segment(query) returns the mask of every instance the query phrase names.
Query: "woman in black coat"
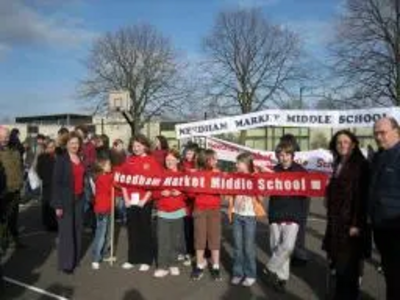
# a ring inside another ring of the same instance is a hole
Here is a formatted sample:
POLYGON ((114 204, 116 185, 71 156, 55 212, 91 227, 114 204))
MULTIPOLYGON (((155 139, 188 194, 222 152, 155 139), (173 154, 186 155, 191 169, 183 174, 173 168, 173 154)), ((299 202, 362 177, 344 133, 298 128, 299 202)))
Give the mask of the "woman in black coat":
POLYGON ((50 205, 52 194, 53 174, 56 152, 55 154, 56 146, 55 141, 51 140, 46 145, 45 153, 40 154, 38 158, 36 170, 38 175, 42 182, 42 223, 45 228, 49 231, 57 231, 57 221, 54 209, 50 205))
POLYGON ((327 189, 326 203, 327 207, 327 226, 322 248, 327 252, 328 257, 332 264, 332 268, 336 271, 336 276, 335 299, 339 300, 353 300, 358 299, 359 293, 359 280, 361 273, 363 260, 369 253, 370 248, 369 238, 370 236, 367 224, 367 216, 366 207, 368 199, 369 169, 369 163, 360 150, 358 140, 354 134, 346 130, 342 130, 335 134, 330 144, 330 148, 334 156, 333 171, 333 175, 327 189))
POLYGON ((54 168, 53 177, 52 200, 52 205, 55 210, 58 221, 59 240, 58 245, 58 259, 59 269, 68 274, 72 274, 81 257, 84 201, 83 202, 85 168, 80 158, 79 153, 81 141, 78 135, 73 132, 68 135, 65 153, 57 156, 54 168))

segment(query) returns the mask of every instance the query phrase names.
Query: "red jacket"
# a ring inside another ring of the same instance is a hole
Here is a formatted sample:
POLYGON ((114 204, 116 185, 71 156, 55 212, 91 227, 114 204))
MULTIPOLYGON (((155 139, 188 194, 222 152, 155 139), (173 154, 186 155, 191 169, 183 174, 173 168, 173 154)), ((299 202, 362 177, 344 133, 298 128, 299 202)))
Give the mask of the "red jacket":
MULTIPOLYGON (((186 199, 187 199, 186 195, 182 193, 181 195, 177 196, 173 196, 163 197, 160 193, 164 190, 158 190, 154 192, 153 191, 153 196, 156 201, 156 204, 157 210, 165 212, 171 212, 178 211, 178 210, 186 208, 186 199)), ((167 171, 164 172, 167 174, 177 174, 177 172, 167 171)))
MULTIPOLYGON (((128 158, 126 162, 122 168, 124 171, 132 174, 137 173, 149 172, 150 171, 153 173, 162 172, 162 169, 159 164, 156 160, 152 155, 147 155, 143 156, 132 156, 128 158)), ((139 199, 142 200, 147 192, 144 188, 133 187, 128 189, 129 198, 133 194, 139 194, 139 199)))
POLYGON ((95 213, 101 213, 106 214, 111 213, 112 203, 112 197, 113 177, 113 173, 108 173, 106 174, 102 174, 97 177, 95 181, 95 196, 94 209, 95 213))

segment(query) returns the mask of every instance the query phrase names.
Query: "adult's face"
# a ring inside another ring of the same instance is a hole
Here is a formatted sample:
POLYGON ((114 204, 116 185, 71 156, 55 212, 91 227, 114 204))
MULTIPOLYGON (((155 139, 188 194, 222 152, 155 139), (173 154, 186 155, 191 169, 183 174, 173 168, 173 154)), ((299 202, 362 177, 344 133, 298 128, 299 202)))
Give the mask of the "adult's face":
POLYGON ((6 128, 0 128, 0 145, 3 146, 7 146, 9 142, 10 133, 8 129, 6 128))
POLYGON ((355 146, 354 144, 348 135, 344 134, 340 134, 337 138, 336 143, 336 150, 340 157, 346 157, 350 156, 355 146))
POLYGON ((79 139, 76 137, 74 137, 69 140, 67 144, 67 149, 70 154, 77 154, 79 152, 80 144, 79 139))
POLYGON ((134 141, 132 145, 132 150, 134 155, 141 156, 145 154, 146 152, 146 147, 142 144, 136 141, 134 141))
POLYGON ((374 127, 374 136, 377 144, 379 148, 385 149, 389 149, 399 142, 399 133, 397 128, 394 128, 390 120, 385 118, 378 121, 376 123, 374 127))

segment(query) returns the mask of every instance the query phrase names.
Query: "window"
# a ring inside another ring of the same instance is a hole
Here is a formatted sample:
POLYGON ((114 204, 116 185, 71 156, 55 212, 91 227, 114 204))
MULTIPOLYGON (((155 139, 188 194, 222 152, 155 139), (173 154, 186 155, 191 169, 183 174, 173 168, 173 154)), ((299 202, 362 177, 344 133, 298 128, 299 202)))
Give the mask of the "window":
POLYGON ((175 125, 179 123, 177 122, 161 122, 160 125, 160 129, 161 133, 163 131, 175 131, 175 125))

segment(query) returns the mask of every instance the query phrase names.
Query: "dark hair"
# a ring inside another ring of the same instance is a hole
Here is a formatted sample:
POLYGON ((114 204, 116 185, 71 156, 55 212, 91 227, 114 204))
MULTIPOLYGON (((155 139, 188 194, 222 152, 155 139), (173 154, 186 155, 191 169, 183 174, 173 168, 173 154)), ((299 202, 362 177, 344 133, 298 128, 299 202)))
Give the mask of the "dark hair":
POLYGON ((15 128, 13 128, 10 133, 9 140, 9 146, 13 148, 14 147, 19 147, 21 144, 21 142, 18 136, 20 133, 19 129, 15 128))
POLYGON ((38 134, 36 138, 36 140, 42 139, 40 140, 46 140, 46 136, 42 134, 38 134))
POLYGON ((285 142, 293 144, 294 150, 296 152, 300 151, 300 147, 295 136, 292 134, 285 134, 280 138, 280 142, 285 142))
POLYGON ((210 149, 199 149, 199 150, 196 156, 196 169, 201 171, 212 170, 212 168, 210 165, 210 160, 214 157, 216 156, 216 152, 214 150, 210 149))
POLYGON ((80 131, 84 134, 83 135, 85 139, 88 135, 89 131, 87 126, 82 124, 83 125, 79 125, 75 127, 75 131, 80 131))
POLYGON ((241 162, 247 165, 248 168, 250 173, 254 173, 255 172, 254 159, 253 155, 251 153, 245 152, 240 154, 239 154, 236 159, 237 162, 241 162))
POLYGON ((143 134, 137 134, 137 135, 131 138, 129 144, 128 151, 131 153, 133 153, 133 143, 136 142, 142 144, 146 149, 146 153, 148 153, 150 152, 151 144, 148 138, 143 134))
POLYGON ((110 141, 109 137, 105 134, 101 134, 98 138, 102 141, 103 145, 103 146, 105 149, 109 149, 110 145, 110 141))
POLYGON ((125 143, 120 139, 115 139, 113 143, 113 147, 117 147, 119 145, 125 143))
POLYGON ((114 150, 116 149, 111 149, 110 152, 110 160, 113 167, 117 166, 121 166, 126 160, 126 155, 125 151, 122 152, 118 151, 114 150))
POLYGON ((337 141, 339 137, 339 136, 344 135, 348 137, 351 141, 354 146, 354 148, 353 152, 358 152, 362 154, 360 148, 360 144, 358 139, 355 134, 350 131, 346 129, 345 130, 341 130, 336 132, 332 138, 329 144, 329 150, 332 152, 335 162, 337 162, 340 160, 340 156, 336 148, 337 141))
POLYGON ((67 128, 63 127, 58 130, 58 135, 62 135, 70 133, 69 132, 69 130, 67 128))
POLYGON ((163 150, 169 150, 169 146, 168 141, 165 136, 160 135, 156 137, 160 143, 160 149, 163 150))
POLYGON ((293 157, 296 151, 295 148, 295 145, 291 142, 287 140, 284 140, 279 143, 276 148, 275 151, 276 156, 283 152, 292 155, 293 157))

